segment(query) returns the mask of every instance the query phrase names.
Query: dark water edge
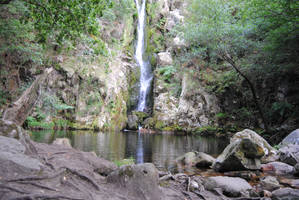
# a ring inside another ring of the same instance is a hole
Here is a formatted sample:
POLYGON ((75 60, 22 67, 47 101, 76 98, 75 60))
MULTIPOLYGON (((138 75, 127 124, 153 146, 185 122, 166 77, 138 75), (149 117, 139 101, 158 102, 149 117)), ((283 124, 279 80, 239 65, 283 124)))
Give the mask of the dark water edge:
POLYGON ((112 132, 108 133, 87 131, 32 131, 30 134, 32 139, 37 142, 48 143, 52 143, 57 138, 61 138, 65 137, 70 139, 72 146, 76 149, 88 152, 93 151, 99 156, 111 161, 120 160, 127 158, 134 158, 136 163, 151 162, 155 164, 157 168, 167 170, 171 168, 175 159, 187 152, 194 151, 198 151, 207 153, 215 157, 220 154, 229 142, 227 138, 205 137, 192 135, 162 134, 145 134, 134 132, 112 132))

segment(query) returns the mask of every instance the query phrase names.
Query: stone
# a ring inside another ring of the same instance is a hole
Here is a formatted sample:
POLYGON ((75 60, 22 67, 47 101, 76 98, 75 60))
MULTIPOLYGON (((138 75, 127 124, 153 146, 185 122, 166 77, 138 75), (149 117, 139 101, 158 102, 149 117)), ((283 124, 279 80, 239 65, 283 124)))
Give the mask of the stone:
POLYGON ((262 178, 261 178, 260 182, 262 187, 263 187, 264 190, 272 191, 277 189, 280 188, 279 182, 278 181, 275 177, 271 176, 267 176, 262 178))
POLYGON ((275 200, 292 200, 299 199, 299 189, 286 188, 282 188, 277 190, 276 190, 272 192, 272 199, 275 200))
POLYGON ((158 53, 157 58, 157 65, 160 66, 168 66, 173 64, 173 60, 170 53, 168 52, 160 52, 162 53, 158 53))
POLYGON ((181 15, 180 10, 176 9, 174 10, 169 12, 169 14, 166 20, 166 24, 165 26, 168 31, 172 30, 175 26, 179 24, 184 22, 184 16, 181 15))
POLYGON ((278 152, 280 161, 288 164, 294 166, 298 163, 299 163, 299 145, 292 144, 288 144, 288 145, 281 147, 278 152))
POLYGON ((235 177, 220 176, 216 176, 214 177, 209 177, 205 179, 203 184, 204 184, 205 189, 209 190, 213 190, 216 188, 221 188, 223 192, 224 195, 231 197, 239 197, 244 193, 248 193, 252 188, 248 182, 241 178, 235 177))
POLYGON ((295 144, 299 145, 299 129, 295 129, 297 130, 292 131, 289 135, 284 138, 280 144, 282 145, 295 144))
POLYGON ((127 129, 128 128, 130 130, 138 130, 138 117, 135 115, 128 115, 127 129))
POLYGON ((202 152, 189 152, 181 156, 176 159, 176 163, 179 171, 189 170, 193 168, 207 168, 211 166, 215 160, 216 159, 211 156, 202 152))
POLYGON ((213 166, 214 170, 219 171, 229 171, 250 170, 259 170, 261 166, 261 160, 260 160, 264 155, 265 154, 263 149, 259 144, 252 140, 248 138, 243 138, 245 139, 240 139, 232 141, 217 158, 214 163, 213 166))
POLYGON ((56 138, 53 142, 54 145, 60 145, 71 148, 72 147, 70 143, 70 140, 67 138, 56 138))
POLYGON ((0 136, 0 152, 9 152, 14 154, 21 153, 25 153, 25 148, 19 141, 15 139, 2 136, 0 136))
POLYGON ((246 129, 240 132, 237 132, 230 140, 230 142, 233 142, 240 139, 244 139, 246 138, 250 139, 263 148, 266 157, 267 156, 272 154, 276 154, 276 152, 274 148, 263 138, 255 132, 249 129, 246 129))
POLYGON ((38 160, 27 155, 25 155, 26 149, 24 145, 19 141, 15 139, 2 136, 0 136, 0 168, 3 173, 5 172, 3 171, 9 171, 12 166, 14 166, 23 172, 40 171, 43 166, 43 164, 38 160))
POLYGON ((272 173, 278 175, 283 175, 294 174, 295 172, 295 171, 294 167, 289 165, 285 163, 279 162, 269 162, 271 163, 263 164, 261 167, 262 171, 272 173))
POLYGON ((182 39, 180 37, 176 36, 173 40, 172 49, 176 54, 179 54, 181 51, 182 50, 187 47, 187 46, 186 42, 182 39))
POLYGON ((143 163, 145 164, 131 165, 126 165, 121 167, 117 170, 113 171, 107 178, 107 182, 115 184, 119 188, 125 188, 124 193, 125 192, 124 196, 132 197, 134 199, 145 199, 160 200, 164 199, 162 191, 158 188, 159 175, 158 171, 155 166, 151 163, 143 163))

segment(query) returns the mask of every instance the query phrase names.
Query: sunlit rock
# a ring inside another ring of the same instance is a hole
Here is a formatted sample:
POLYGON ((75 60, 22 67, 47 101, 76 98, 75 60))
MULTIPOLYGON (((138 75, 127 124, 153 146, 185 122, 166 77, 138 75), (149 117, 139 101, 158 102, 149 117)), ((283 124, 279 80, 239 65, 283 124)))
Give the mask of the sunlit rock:
POLYGON ((247 138, 243 139, 241 139, 232 141, 217 158, 213 165, 213 168, 217 171, 228 171, 249 170, 256 170, 260 169, 261 165, 261 159, 265 154, 264 149, 259 144, 252 140, 247 138))
POLYGON ((282 140, 281 145, 294 144, 298 144, 299 146, 299 129, 297 129, 292 132, 282 140))
POLYGON ((158 53, 157 62, 158 66, 166 66, 171 65, 173 64, 173 60, 170 53, 168 52, 160 52, 162 53, 158 53))

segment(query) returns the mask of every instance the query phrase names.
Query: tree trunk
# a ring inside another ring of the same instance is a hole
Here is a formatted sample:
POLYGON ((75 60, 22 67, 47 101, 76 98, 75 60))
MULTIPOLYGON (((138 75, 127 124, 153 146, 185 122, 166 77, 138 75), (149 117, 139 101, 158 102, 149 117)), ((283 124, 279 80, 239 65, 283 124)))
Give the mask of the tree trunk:
POLYGON ((33 108, 40 94, 40 87, 46 80, 49 75, 50 74, 54 71, 52 67, 48 69, 47 68, 43 74, 38 76, 29 88, 23 93, 21 97, 8 108, 4 111, 3 118, 4 120, 11 121, 21 126, 22 125, 33 108))
POLYGON ((264 125, 265 130, 268 134, 269 133, 269 129, 268 124, 264 115, 264 113, 261 106, 256 94, 256 92, 254 86, 247 76, 239 70, 239 69, 234 61, 228 54, 224 54, 223 56, 222 54, 222 59, 226 61, 235 69, 237 73, 243 77, 248 84, 250 88, 251 92, 253 96, 254 103, 255 103, 258 109, 258 111, 264 125))

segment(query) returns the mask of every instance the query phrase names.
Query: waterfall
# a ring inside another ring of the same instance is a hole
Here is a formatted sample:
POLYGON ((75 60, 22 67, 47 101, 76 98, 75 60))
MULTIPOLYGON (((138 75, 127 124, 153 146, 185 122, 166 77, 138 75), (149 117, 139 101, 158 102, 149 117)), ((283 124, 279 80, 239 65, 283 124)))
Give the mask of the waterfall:
POLYGON ((153 76, 151 70, 151 66, 149 60, 144 55, 146 47, 145 33, 146 17, 146 0, 135 0, 136 5, 138 13, 138 17, 137 38, 137 42, 135 54, 135 58, 140 68, 140 86, 138 104, 137 110, 140 111, 146 111, 148 105, 147 99, 151 86, 151 84, 153 76))

